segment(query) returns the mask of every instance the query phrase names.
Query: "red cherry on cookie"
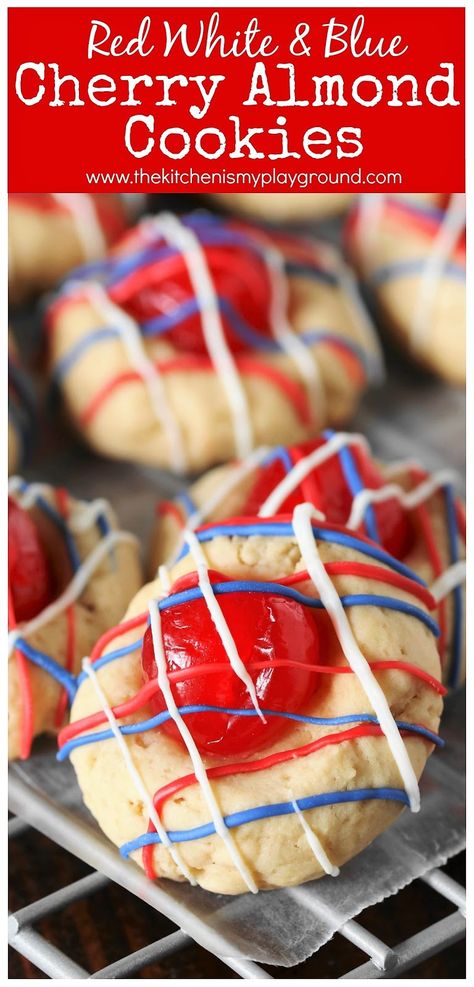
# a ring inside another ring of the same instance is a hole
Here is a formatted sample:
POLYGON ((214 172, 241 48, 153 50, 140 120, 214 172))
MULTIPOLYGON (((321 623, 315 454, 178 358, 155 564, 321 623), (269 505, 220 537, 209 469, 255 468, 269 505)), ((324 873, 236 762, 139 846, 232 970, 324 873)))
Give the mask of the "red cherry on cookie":
POLYGON ((17 623, 30 620, 45 608, 52 598, 52 580, 48 562, 35 525, 29 514, 10 497, 8 503, 8 576, 14 614, 17 623))
MULTIPOLYGON (((174 253, 169 257, 145 265, 110 289, 111 298, 141 324, 167 315, 170 320, 170 327, 163 335, 178 351, 201 355, 209 355, 202 328, 202 317, 197 305, 194 289, 182 254, 174 253), (180 309, 184 311, 178 322, 174 321, 173 314, 180 309)), ((256 253, 231 246, 210 246, 204 248, 206 261, 214 291, 220 302, 220 313, 227 344, 234 353, 244 352, 252 347, 252 340, 239 330, 240 322, 249 326, 255 334, 269 338, 271 334, 269 323, 269 283, 265 266, 256 253)))
MULTIPOLYGON (((318 630, 313 612, 294 600, 269 592, 238 591, 218 595, 218 600, 240 656, 254 683, 260 707, 274 711, 300 712, 316 689, 318 676, 310 667, 318 662, 319 648, 318 630), (287 660, 300 663, 294 667, 277 664, 287 660)), ((161 612, 163 639, 168 673, 190 670, 191 676, 170 677, 172 692, 178 707, 193 705, 215 706, 231 709, 255 710, 245 686, 232 669, 204 600, 200 597, 165 609, 161 612)), ((185 721, 200 751, 220 757, 247 756, 263 746, 274 744, 292 723, 284 718, 268 717, 264 724, 259 717, 206 712, 186 715, 185 721)), ((148 682, 157 676, 151 629, 147 629, 143 642, 142 665, 145 678, 148 682)), ((154 715, 167 709, 161 690, 151 703, 154 715)), ((181 740, 177 726, 170 719, 160 727, 171 737, 181 740)), ((176 583, 172 593, 196 584, 196 573, 176 583)), ((217 573, 211 573, 211 582, 227 582, 226 578, 217 573)))
MULTIPOLYGON (((307 500, 325 515, 328 521, 343 525, 347 523, 351 512, 353 496, 340 455, 336 453, 320 465, 314 468, 278 508, 278 513, 292 513, 297 504, 307 500)), ((395 498, 371 506, 371 510, 375 523, 375 530, 363 523, 358 530, 372 538, 376 532, 376 539, 386 551, 400 559, 406 555, 412 543, 412 530, 407 513, 395 498)), ((241 513, 245 515, 256 515, 264 502, 288 472, 281 458, 277 458, 267 466, 260 467, 253 487, 250 491, 241 513)), ((350 455, 363 488, 379 489, 387 483, 380 469, 363 448, 355 445, 350 447, 350 455)), ((325 437, 296 446, 289 447, 286 451, 293 465, 317 449, 325 445, 327 441, 325 437)))

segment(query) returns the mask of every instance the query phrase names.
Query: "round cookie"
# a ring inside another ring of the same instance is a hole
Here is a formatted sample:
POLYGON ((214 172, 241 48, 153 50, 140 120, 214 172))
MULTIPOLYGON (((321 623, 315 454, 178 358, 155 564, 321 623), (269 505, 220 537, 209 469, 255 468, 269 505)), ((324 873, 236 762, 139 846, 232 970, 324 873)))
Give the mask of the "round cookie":
POLYGON ((377 343, 346 267, 330 246, 196 213, 180 219, 168 213, 144 219, 128 234, 101 265, 74 272, 49 312, 50 365, 53 382, 61 389, 68 410, 81 433, 96 450, 107 455, 182 472, 197 471, 236 455, 242 456, 261 443, 300 441, 316 433, 323 424, 347 421, 370 379, 380 373, 380 357, 377 343))
POLYGON ((363 195, 348 220, 347 235, 348 248, 360 275, 372 293, 383 319, 402 344, 418 362, 448 381, 460 385, 465 384, 465 266, 465 200, 462 194, 454 194, 444 208, 385 195, 363 195))
POLYGON ((35 419, 36 415, 35 398, 29 378, 20 364, 18 353, 12 337, 9 332, 8 343, 8 474, 13 473, 24 465, 29 456, 33 442, 35 419))
POLYGON ((232 516, 287 512, 303 501, 309 501, 330 520, 365 534, 411 568, 431 585, 439 598, 437 617, 442 631, 439 642, 444 682, 453 687, 462 683, 465 677, 464 592, 465 568, 465 520, 463 506, 454 493, 458 478, 452 470, 440 470, 430 475, 416 463, 385 465, 375 460, 364 437, 356 434, 326 432, 317 439, 300 446, 259 450, 246 460, 211 470, 174 500, 158 502, 156 523, 151 542, 151 573, 156 573, 159 566, 172 561, 182 544, 184 526, 193 528, 204 521, 215 523, 232 516))
POLYGON ((89 503, 75 500, 64 490, 41 484, 28 484, 15 476, 9 484, 9 758, 28 757, 34 737, 44 732, 55 733, 62 725, 67 707, 75 692, 75 679, 83 656, 89 652, 98 636, 120 619, 142 580, 136 541, 131 534, 117 530, 116 518, 108 503, 102 499, 89 503))
POLYGON ((233 214, 241 215, 271 223, 286 222, 308 222, 327 219, 343 212, 349 207, 354 197, 351 193, 233 193, 215 193, 208 197, 218 206, 233 214))
POLYGON ((310 504, 302 504, 291 515, 235 520, 189 532, 182 557, 169 574, 144 587, 132 602, 123 623, 101 641, 85 664, 71 713, 71 723, 59 734, 60 758, 71 757, 86 804, 110 839, 154 876, 194 881, 208 890, 229 894, 298 884, 336 871, 387 827, 408 803, 415 812, 419 804, 418 780, 436 738, 443 700, 435 624, 428 612, 434 602, 420 579, 367 539, 321 520, 310 504))
POLYGON ((8 243, 9 255, 9 292, 11 301, 16 304, 26 301, 33 295, 52 288, 77 265, 100 258, 105 254, 107 247, 121 235, 127 224, 125 207, 121 197, 113 194, 53 193, 16 193, 9 195, 8 219, 9 223, 8 243))

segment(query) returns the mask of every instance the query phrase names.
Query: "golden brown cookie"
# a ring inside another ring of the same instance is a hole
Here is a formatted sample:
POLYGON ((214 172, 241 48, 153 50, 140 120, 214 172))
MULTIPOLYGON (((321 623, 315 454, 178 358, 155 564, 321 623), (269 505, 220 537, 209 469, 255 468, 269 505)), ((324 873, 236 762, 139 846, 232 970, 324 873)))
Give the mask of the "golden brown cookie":
POLYGON ((196 471, 236 455, 242 456, 261 443, 300 441, 314 434, 324 424, 349 420, 369 380, 381 370, 378 345, 354 287, 353 279, 339 257, 329 246, 198 213, 182 218, 167 214, 146 218, 120 243, 105 263, 75 273, 53 305, 49 315, 50 360, 52 379, 62 392, 68 410, 79 431, 95 449, 107 455, 182 472, 196 471))
POLYGON ((361 277, 374 297, 383 319, 407 352, 421 364, 452 383, 462 385, 465 381, 465 265, 465 210, 464 195, 452 195, 444 208, 390 196, 368 195, 361 197, 348 222, 347 240, 350 252, 361 277))
POLYGON ((55 733, 62 725, 68 705, 75 692, 75 678, 84 655, 89 653, 97 637, 119 620, 142 581, 137 544, 133 536, 118 530, 115 515, 106 501, 100 500, 88 503, 71 498, 66 491, 41 484, 29 484, 14 476, 9 486, 9 758, 28 757, 34 737, 44 732, 55 733))
POLYGON ((84 666, 69 725, 60 734, 60 758, 71 756, 86 804, 110 839, 145 868, 148 875, 194 882, 211 891, 229 894, 297 884, 332 873, 371 842, 409 805, 415 812, 419 806, 418 778, 435 743, 442 706, 437 628, 429 613, 433 601, 420 579, 363 536, 321 520, 319 513, 306 503, 287 516, 237 519, 188 532, 180 561, 137 594, 122 624, 96 647, 84 666))
POLYGON ((465 569, 465 521, 463 505, 454 493, 459 479, 452 470, 440 470, 430 475, 416 463, 385 465, 375 460, 365 439, 359 435, 343 433, 326 434, 304 445, 264 450, 241 462, 226 465, 208 472, 173 501, 160 501, 157 506, 157 517, 151 543, 151 573, 156 574, 159 565, 171 561, 181 547, 184 525, 194 527, 203 522, 216 523, 229 517, 252 514, 286 513, 298 503, 309 501, 329 519, 365 534, 420 575, 438 596, 437 617, 442 631, 439 641, 444 682, 452 687, 461 684, 465 679, 464 591, 465 569))
POLYGON ((77 265, 100 258, 106 253, 107 247, 119 237, 127 225, 125 208, 121 196, 112 194, 52 193, 18 193, 9 195, 9 232, 8 237, 9 259, 9 291, 11 301, 16 304, 27 300, 33 295, 52 288, 77 265))
POLYGON ((215 193, 209 197, 216 205, 223 208, 232 214, 242 215, 270 223, 287 222, 311 222, 328 218, 344 212, 350 205, 354 197, 352 193, 303 193, 299 192, 285 193, 233 193, 215 193))

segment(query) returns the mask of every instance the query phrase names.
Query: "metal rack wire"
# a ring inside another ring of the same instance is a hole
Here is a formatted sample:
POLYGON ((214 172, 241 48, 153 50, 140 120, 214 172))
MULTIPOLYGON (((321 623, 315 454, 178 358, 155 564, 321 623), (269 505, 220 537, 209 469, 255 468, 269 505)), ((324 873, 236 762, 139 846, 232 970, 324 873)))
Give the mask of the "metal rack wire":
MULTIPOLYGON (((10 808, 16 815, 9 821, 9 839, 19 837, 29 826, 43 834, 93 868, 92 873, 22 908, 9 916, 9 944, 50 978, 91 979, 122 979, 132 976, 149 964, 161 960, 194 943, 203 946, 242 979, 274 979, 260 965, 245 958, 229 954, 234 951, 224 937, 208 923, 202 921, 177 902, 172 902, 157 885, 148 881, 138 868, 121 860, 107 840, 38 789, 34 789, 13 769, 10 776, 10 808), (111 880, 138 896, 177 925, 177 930, 127 955, 98 971, 89 973, 34 928, 40 920, 58 913, 73 903, 92 895, 106 886, 111 880)), ((336 936, 342 936, 366 954, 366 962, 344 974, 341 979, 372 979, 395 978, 465 937, 465 889, 440 869, 434 869, 421 878, 432 890, 454 906, 454 912, 391 948, 355 920, 341 922, 336 936)))

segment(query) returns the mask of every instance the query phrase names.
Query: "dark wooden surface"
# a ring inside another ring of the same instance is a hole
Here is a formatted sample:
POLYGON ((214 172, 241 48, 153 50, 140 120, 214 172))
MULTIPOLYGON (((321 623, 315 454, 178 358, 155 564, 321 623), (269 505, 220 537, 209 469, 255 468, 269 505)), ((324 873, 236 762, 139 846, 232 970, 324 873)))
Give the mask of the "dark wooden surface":
MULTIPOLYGON (((37 930, 91 973, 175 930, 172 923, 119 887, 111 884, 91 896, 38 923, 37 930)), ((10 909, 15 910, 90 872, 89 868, 45 838, 30 830, 10 842, 10 909)), ((362 918, 362 924, 389 945, 393 946, 453 911, 453 906, 418 880, 396 896, 366 911, 362 918)), ((190 946, 165 960, 145 967, 132 979, 226 979, 237 977, 224 964, 198 946, 190 946)), ((366 960, 366 956, 342 937, 338 936, 303 964, 290 970, 272 967, 267 969, 277 978, 337 978, 366 960)), ((463 941, 409 972, 406 978, 463 979, 465 975, 465 950, 463 941)), ((44 974, 13 950, 10 950, 9 977, 13 979, 45 978, 44 974)), ((446 871, 464 884, 464 853, 449 862, 446 871)))

